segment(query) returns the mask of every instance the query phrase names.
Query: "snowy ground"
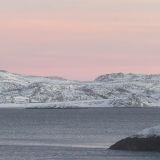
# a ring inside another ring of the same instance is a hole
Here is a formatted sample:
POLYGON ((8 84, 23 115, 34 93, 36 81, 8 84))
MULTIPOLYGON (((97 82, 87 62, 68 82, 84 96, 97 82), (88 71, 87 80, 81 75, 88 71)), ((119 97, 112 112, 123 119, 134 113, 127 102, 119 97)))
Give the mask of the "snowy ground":
POLYGON ((160 75, 153 75, 131 74, 116 73, 104 75, 98 77, 92 81, 81 81, 67 80, 63 78, 57 77, 47 77, 25 76, 11 73, 4 71, 0 71, 0 107, 14 107, 18 108, 20 107, 24 108, 29 107, 52 107, 56 108, 73 107, 156 107, 160 106, 160 75))
MULTIPOLYGON (((97 108, 102 107, 100 108, 107 107, 113 107, 115 106, 111 106, 108 101, 102 100, 95 100, 91 101, 81 101, 67 102, 63 102, 47 103, 26 103, 20 104, 10 103, 0 104, 0 108, 17 108, 21 109, 28 108, 37 108, 41 109, 46 108, 54 108, 52 109, 57 108, 94 108, 99 107, 97 108)), ((160 107, 160 106, 152 106, 155 107, 160 107)), ((136 107, 141 107, 139 106, 133 106, 136 107)), ((123 106, 118 106, 121 107, 125 107, 123 106)), ((153 107, 151 106, 146 106, 149 107, 153 107)))
POLYGON ((0 104, 0 108, 80 108, 97 107, 109 107, 108 102, 104 100, 96 100, 94 101, 81 101, 67 102, 63 102, 47 103, 32 103, 18 104, 12 103, 0 104))
POLYGON ((157 126, 145 129, 137 134, 136 137, 140 137, 144 138, 153 137, 155 136, 160 137, 160 125, 158 126, 157 126))

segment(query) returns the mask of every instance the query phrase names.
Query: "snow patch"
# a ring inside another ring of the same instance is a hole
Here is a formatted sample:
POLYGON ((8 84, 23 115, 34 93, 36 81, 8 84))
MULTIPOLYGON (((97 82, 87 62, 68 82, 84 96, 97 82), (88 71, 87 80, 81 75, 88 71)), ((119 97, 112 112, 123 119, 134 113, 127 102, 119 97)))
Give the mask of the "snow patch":
POLYGON ((156 136, 154 137, 160 137, 160 125, 157 126, 145 129, 137 134, 136 137, 140 137, 145 138, 152 137, 156 136))

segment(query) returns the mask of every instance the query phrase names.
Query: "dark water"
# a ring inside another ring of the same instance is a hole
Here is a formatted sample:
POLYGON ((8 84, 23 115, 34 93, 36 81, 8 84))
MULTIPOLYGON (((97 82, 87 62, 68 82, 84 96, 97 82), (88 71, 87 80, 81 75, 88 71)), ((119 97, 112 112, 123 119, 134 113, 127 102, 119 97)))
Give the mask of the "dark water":
POLYGON ((20 109, 0 109, 0 160, 160 160, 160 153, 155 153, 113 151, 106 149, 112 144, 124 137, 131 135, 145 128, 160 124, 160 109, 156 108, 99 108, 101 109, 93 108, 89 109, 20 109))

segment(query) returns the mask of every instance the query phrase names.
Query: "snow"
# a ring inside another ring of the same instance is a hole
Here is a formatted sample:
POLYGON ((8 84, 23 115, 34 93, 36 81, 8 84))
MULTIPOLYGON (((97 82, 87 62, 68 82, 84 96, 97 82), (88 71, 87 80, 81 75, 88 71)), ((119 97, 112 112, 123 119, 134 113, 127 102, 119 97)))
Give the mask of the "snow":
POLYGON ((137 134, 136 137, 148 138, 149 137, 156 137, 154 136, 159 137, 160 135, 160 125, 157 126, 145 129, 137 134))
POLYGON ((19 103, 20 104, 14 103, 0 104, 0 108, 27 108, 25 109, 30 108, 40 108, 38 109, 45 108, 81 108, 98 107, 104 107, 109 106, 107 102, 108 101, 102 100, 95 100, 91 101, 78 101, 62 102, 46 103, 19 103))
POLYGON ((49 77, 27 76, 11 73, 4 71, 0 71, 0 106, 4 106, 4 104, 15 104, 19 103, 23 106, 22 104, 26 105, 26 102, 28 105, 45 106, 58 106, 63 107, 67 106, 86 107, 145 107, 156 107, 160 106, 160 75, 156 75, 128 74, 118 73, 103 75, 98 77, 93 81, 81 81, 67 80, 63 78, 59 77, 49 77))

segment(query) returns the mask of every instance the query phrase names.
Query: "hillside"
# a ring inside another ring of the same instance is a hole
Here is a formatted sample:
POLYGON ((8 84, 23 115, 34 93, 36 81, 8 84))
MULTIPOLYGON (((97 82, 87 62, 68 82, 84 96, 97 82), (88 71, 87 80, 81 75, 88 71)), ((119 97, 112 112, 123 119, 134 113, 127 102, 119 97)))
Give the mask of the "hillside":
POLYGON ((10 73, 5 71, 0 71, 0 104, 9 104, 13 103, 18 104, 27 104, 31 103, 38 104, 36 103, 51 104, 59 104, 72 106, 92 106, 115 107, 131 107, 160 106, 160 75, 152 75, 130 74, 116 73, 104 75, 97 77, 94 81, 90 81, 86 82, 78 81, 67 80, 63 78, 59 77, 47 77, 29 76, 25 76, 17 74, 10 73))

